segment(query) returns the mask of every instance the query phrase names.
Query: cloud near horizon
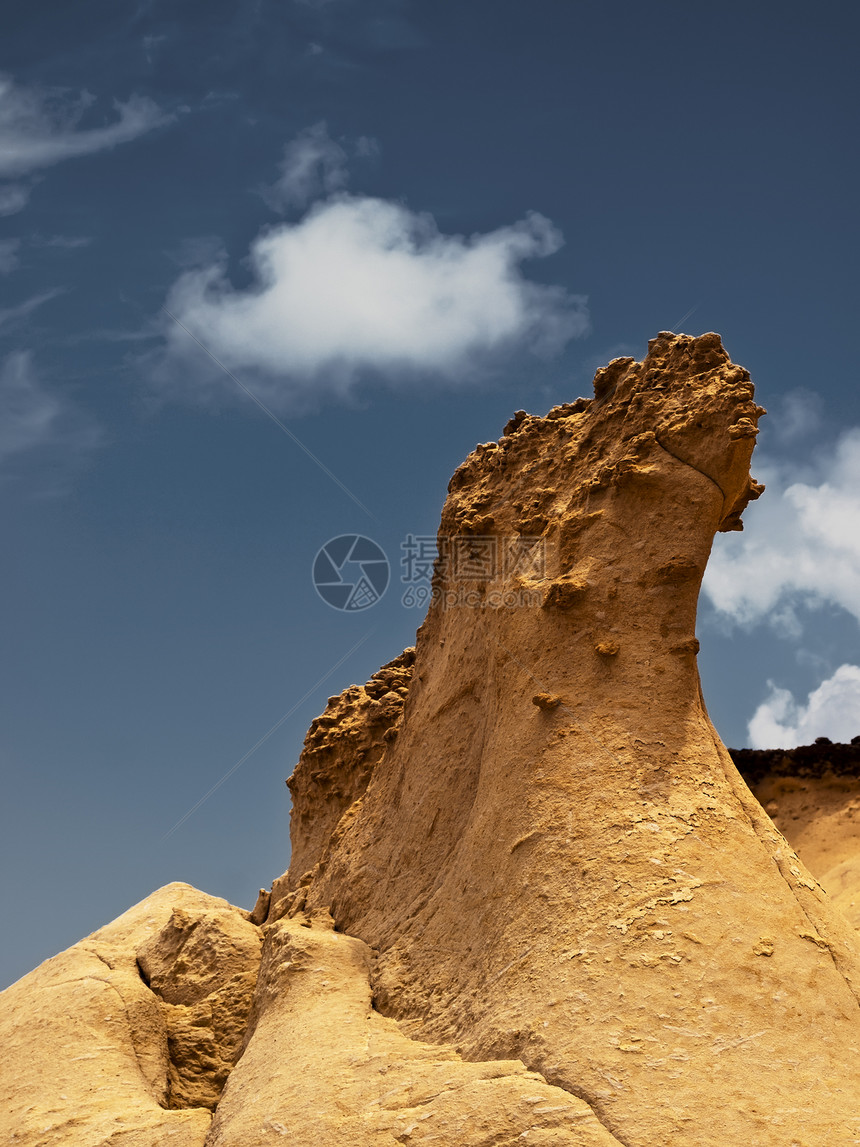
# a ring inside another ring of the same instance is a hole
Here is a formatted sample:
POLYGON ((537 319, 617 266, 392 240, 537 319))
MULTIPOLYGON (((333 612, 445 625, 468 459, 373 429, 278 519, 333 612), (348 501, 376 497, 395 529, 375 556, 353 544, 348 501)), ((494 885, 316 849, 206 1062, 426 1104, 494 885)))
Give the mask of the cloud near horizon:
POLYGON ((844 663, 831 676, 809 694, 806 703, 798 703, 790 691, 776 686, 772 681, 768 682, 769 696, 759 705, 748 726, 751 747, 756 749, 777 748, 788 748, 811 743, 818 737, 825 736, 836 742, 846 743, 860 734, 860 667, 844 663))
MULTIPOLYGON (((98 127, 78 128, 81 119, 95 98, 86 91, 74 95, 63 89, 44 89, 19 85, 9 75, 0 73, 0 178, 16 180, 68 159, 103 151, 132 140, 169 121, 173 117, 166 114, 150 99, 133 94, 127 101, 113 101, 117 117, 112 123, 98 127)), ((26 205, 31 187, 27 182, 12 182, 0 185, 0 214, 14 214, 26 205)))
POLYGON ((854 428, 848 431, 813 464, 805 481, 794 481, 798 467, 766 461, 756 466, 756 474, 764 479, 767 489, 763 497, 745 512, 746 528, 743 533, 718 538, 704 577, 703 588, 714 609, 733 624, 750 625, 765 620, 788 636, 797 636, 801 629, 797 608, 837 604, 860 622, 860 429, 854 428))
MULTIPOLYGON (((314 205, 299 222, 279 224, 264 230, 252 244, 248 260, 254 283, 246 289, 235 289, 228 280, 223 258, 184 273, 171 288, 165 306, 229 370, 252 376, 261 397, 282 408, 310 395, 346 394, 365 370, 405 384, 417 374, 459 381, 471 378, 493 355, 520 349, 550 355, 590 329, 586 299, 557 287, 528 282, 520 269, 524 260, 547 257, 562 247, 562 236, 546 217, 533 212, 512 225, 469 237, 441 234, 432 217, 387 200, 339 193, 314 205)), ((203 354, 182 329, 170 322, 164 327, 168 343, 160 373, 171 381, 187 375, 192 363, 202 364, 203 354)))

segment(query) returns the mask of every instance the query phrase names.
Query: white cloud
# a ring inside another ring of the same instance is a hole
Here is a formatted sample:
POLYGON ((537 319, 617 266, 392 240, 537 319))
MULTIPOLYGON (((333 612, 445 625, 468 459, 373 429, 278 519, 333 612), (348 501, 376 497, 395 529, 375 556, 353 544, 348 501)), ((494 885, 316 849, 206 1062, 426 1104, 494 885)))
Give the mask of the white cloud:
POLYGON ((12 458, 42 447, 48 446, 77 453, 96 446, 101 436, 96 427, 69 402, 60 396, 47 390, 37 378, 28 352, 21 351, 9 354, 0 368, 0 462, 6 463, 12 458))
MULTIPOLYGON (((169 120, 149 98, 133 95, 125 102, 114 101, 117 119, 106 126, 83 129, 77 128, 81 118, 95 98, 85 92, 73 97, 64 91, 50 91, 18 85, 7 75, 0 77, 0 177, 15 178, 71 158, 95 153, 134 139, 169 120)), ((5 195, 10 204, 26 198, 26 189, 21 185, 7 185, 0 194, 0 203, 5 195)))
POLYGON ((756 472, 768 485, 763 497, 746 511, 746 530, 740 534, 719 536, 705 575, 704 590, 715 608, 734 622, 745 624, 767 619, 790 634, 799 632, 796 610, 799 605, 816 607, 829 602, 843 608, 860 621, 860 428, 845 432, 837 444, 815 463, 803 481, 792 481, 798 469, 771 463, 757 466, 756 472))
POLYGON ((0 241, 0 274, 8 274, 17 268, 19 264, 18 251, 20 244, 20 239, 14 238, 0 241))
MULTIPOLYGON (((381 199, 340 194, 318 204, 298 223, 277 225, 262 232, 253 243, 248 261, 255 281, 248 289, 235 289, 228 280, 223 260, 184 273, 170 290, 166 306, 212 354, 233 371, 252 372, 265 399, 283 408, 301 395, 348 391, 360 372, 370 369, 402 384, 419 372, 459 381, 466 379, 490 356, 526 347, 538 353, 552 353, 589 329, 585 298, 568 294, 563 288, 532 283, 522 275, 522 261, 549 256, 562 246, 562 236, 547 218, 535 213, 510 226, 468 237, 441 234, 431 217, 381 199)), ((166 324, 168 348, 161 372, 172 379, 187 378, 204 357, 186 333, 174 324, 166 324)))
MULTIPOLYGON (((263 197, 270 207, 281 212, 294 208, 301 208, 323 195, 329 195, 346 187, 348 179, 347 154, 343 147, 329 137, 325 122, 320 122, 305 130, 285 146, 283 159, 280 165, 280 175, 274 184, 262 190, 263 197)), ((361 136, 361 154, 369 154, 366 146, 372 142, 361 136)))
POLYGON ((757 709, 748 726, 751 748, 788 748, 811 743, 818 737, 825 736, 836 742, 848 742, 855 736, 860 735, 860 667, 843 663, 833 675, 809 694, 805 704, 797 703, 789 690, 776 687, 773 682, 768 682, 770 695, 757 709))

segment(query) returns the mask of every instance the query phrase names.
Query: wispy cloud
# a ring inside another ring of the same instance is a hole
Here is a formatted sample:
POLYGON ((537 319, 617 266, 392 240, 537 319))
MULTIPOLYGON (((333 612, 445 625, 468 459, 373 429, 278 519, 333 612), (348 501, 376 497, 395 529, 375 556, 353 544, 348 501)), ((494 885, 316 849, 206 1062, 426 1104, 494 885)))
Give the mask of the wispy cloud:
POLYGON ((33 247, 47 249, 70 250, 76 250, 90 245, 93 241, 91 236, 69 236, 59 235, 45 236, 37 234, 30 236, 28 242, 33 247))
POLYGON ((759 449, 767 454, 769 447, 778 452, 792 449, 804 438, 808 439, 821 429, 823 408, 820 395, 808 389, 794 388, 768 400, 769 415, 759 440, 759 449))
POLYGON ((746 530, 740 534, 720 536, 705 574, 704 589, 713 606, 727 619, 744 625, 766 620, 788 635, 799 633, 798 606, 838 605, 860 620, 860 429, 852 429, 808 466, 804 481, 797 481, 797 466, 759 461, 755 472, 768 486, 763 498, 746 511, 746 530))
MULTIPOLYGON (((524 350, 550 355, 590 329, 585 297, 527 279, 523 263, 552 255, 563 245, 562 235, 546 217, 534 212, 517 222, 488 233, 466 236, 441 233, 432 217, 391 201, 334 190, 345 181, 345 152, 318 125, 295 140, 279 184, 282 204, 327 191, 297 223, 282 223, 263 230, 252 245, 247 262, 254 276, 251 287, 236 290, 227 277, 225 257, 215 258, 182 274, 170 290, 165 306, 231 371, 246 373, 267 403, 281 410, 297 406, 312 396, 344 395, 368 372, 404 386, 417 378, 469 382, 498 355, 524 350)), ((198 395, 221 383, 216 372, 205 370, 204 356, 183 331, 171 323, 165 327, 166 350, 155 371, 164 384, 193 386, 198 395)))
POLYGON ((16 326, 38 308, 51 299, 63 293, 63 288, 54 288, 33 296, 18 305, 7 308, 0 308, 0 333, 5 334, 10 329, 16 326))
POLYGON ((183 269, 197 268, 206 266, 224 260, 227 256, 223 242, 220 237, 213 235, 201 235, 183 239, 175 250, 165 250, 165 255, 177 266, 183 269))
POLYGON ((144 55, 148 63, 152 63, 156 50, 169 40, 166 34, 147 34, 142 37, 141 44, 144 55))
POLYGON ((17 183, 0 184, 0 217, 12 215, 21 211, 28 202, 31 189, 29 185, 17 183))
POLYGON ((19 259, 18 250, 20 246, 20 239, 14 238, 0 241, 0 274, 8 274, 17 268, 19 264, 19 259))
MULTIPOLYGON (((49 236, 34 234, 23 240, 19 237, 0 240, 0 275, 6 275, 17 269, 21 264, 21 250, 25 247, 31 250, 55 250, 61 252, 78 250, 89 245, 93 240, 89 237, 81 237, 57 235, 49 236)), ((35 304, 31 301, 24 305, 24 314, 58 292, 54 291, 37 297, 38 301, 35 304)), ((9 313, 0 308, 0 315, 9 313)))
POLYGON ((805 702, 797 702, 790 691, 768 681, 769 695, 757 709, 748 726, 751 748, 787 748, 810 743, 820 736, 826 736, 836 742, 847 742, 860 733, 860 667, 844 663, 831 676, 809 694, 805 702))
MULTIPOLYGON (((94 102, 94 97, 85 91, 74 95, 66 90, 29 87, 17 84, 7 75, 0 75, 0 177, 16 179, 65 160, 106 150, 139 137, 171 119, 153 101, 134 94, 126 102, 114 101, 116 118, 105 126, 83 128, 79 127, 83 115, 94 102)), ((4 195, 12 202, 26 192, 22 184, 5 186, 0 196, 1 203, 4 195)))
POLYGON ((282 212, 295 208, 304 208, 313 200, 346 188, 348 180, 348 155, 343 146, 330 138, 325 122, 319 122, 304 131, 286 145, 277 180, 272 184, 261 189, 261 193, 267 204, 275 210, 282 212))
POLYGON ((37 377, 29 352, 19 351, 7 356, 0 368, 0 463, 5 464, 35 450, 49 447, 68 458, 97 446, 102 437, 95 424, 63 396, 46 388, 37 377))

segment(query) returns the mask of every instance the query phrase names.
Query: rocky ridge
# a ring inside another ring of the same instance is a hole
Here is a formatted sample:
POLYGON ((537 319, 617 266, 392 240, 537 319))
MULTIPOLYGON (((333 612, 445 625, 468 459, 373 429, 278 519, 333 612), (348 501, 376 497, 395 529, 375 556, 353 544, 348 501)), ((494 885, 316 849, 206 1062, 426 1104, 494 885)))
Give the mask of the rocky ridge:
MULTIPOLYGON (((849 1068, 858 1036, 857 936, 745 785, 707 717, 696 673, 695 611, 700 583, 715 532, 741 528, 741 511, 761 490, 748 473, 759 414, 748 373, 731 362, 716 334, 694 338, 662 332, 641 363, 621 358, 597 373, 594 398, 558 406, 543 419, 517 412, 499 441, 480 445, 453 476, 442 516, 433 601, 414 648, 335 698, 313 724, 293 777, 292 865, 248 914, 180 884, 170 886, 0 994, 0 1031, 12 1065, 0 1071, 1 1125, 15 1143, 256 1147, 267 1142, 352 1147, 432 1142, 445 1147, 714 1145, 837 1147, 857 1142, 860 1085, 849 1068)), ((752 781, 786 833, 800 804, 770 766, 752 781)))

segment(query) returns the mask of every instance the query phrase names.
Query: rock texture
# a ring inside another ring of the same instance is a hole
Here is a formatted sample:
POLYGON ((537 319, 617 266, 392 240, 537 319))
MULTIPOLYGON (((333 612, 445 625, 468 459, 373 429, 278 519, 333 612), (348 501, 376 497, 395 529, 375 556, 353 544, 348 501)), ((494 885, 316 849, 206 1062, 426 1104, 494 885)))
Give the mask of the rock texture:
MULTIPOLYGON (((341 823, 345 813, 356 805, 386 747, 396 735, 414 666, 414 649, 409 649, 372 676, 365 686, 352 685, 340 695, 329 698, 326 712, 312 722, 299 765, 289 783, 292 799, 291 867, 294 872, 309 873, 341 823)), ((282 915, 281 897, 290 891, 289 879, 276 883, 272 893, 273 915, 282 915)))
MULTIPOLYGON (((693 338, 662 333, 641 363, 621 358, 597 373, 594 398, 557 407, 542 419, 517 412, 499 441, 479 446, 454 475, 442 516, 433 601, 415 645, 361 686, 351 686, 313 723, 293 777, 292 864, 248 914, 182 885, 172 885, 19 982, 0 997, 0 1137, 30 1147, 55 1144, 203 1147, 384 1147, 421 1142, 443 1147, 726 1147, 843 1147, 860 1142, 860 1082, 853 1067, 859 1037, 857 936, 749 791, 706 716, 696 669, 695 615, 700 582, 715 532, 741 528, 740 513, 761 490, 748 475, 759 409, 746 371, 731 363, 716 334, 693 338)), ((769 772, 753 779, 780 824, 790 833, 799 791, 769 772)), ((824 832, 814 862, 851 863, 824 832)))
POLYGON ((333 932, 330 920, 321 915, 312 921, 302 917, 269 926, 247 1050, 230 1077, 206 1147, 258 1147, 262 1144, 286 1142, 297 1147, 382 1147, 429 1143, 475 1147, 526 1142, 548 1147, 613 1147, 617 1145, 585 1103, 530 1072, 517 1060, 465 1063, 453 1049, 409 1040, 394 1022, 373 1009, 370 982, 371 953, 362 941, 333 932))
POLYGON ((860 928, 860 736, 850 745, 834 744, 823 738, 814 744, 790 750, 732 751, 733 759, 756 797, 820 883, 830 895, 832 902, 855 929, 860 928))
POLYGON ((129 1147, 202 1147, 220 1091, 244 1035, 260 958, 260 932, 240 910, 183 884, 172 884, 154 894, 111 923, 44 964, 0 994, 0 1141, 25 1147, 54 1147, 58 1145, 129 1147))
MULTIPOLYGON (((372 983, 377 1007, 416 1039, 452 1045, 469 1061, 518 1058, 551 1083, 586 1101, 610 1133, 628 1147, 662 1144, 849 1144, 859 1136, 860 1084, 849 1069, 859 1035, 855 936, 749 793, 707 718, 696 672, 695 614, 700 581, 716 530, 737 529, 746 500, 761 492, 748 475, 759 413, 747 372, 731 363, 716 334, 693 338, 665 334, 652 341, 645 361, 617 360, 595 376, 595 398, 554 409, 545 419, 517 414, 500 442, 480 446, 454 474, 439 533, 448 559, 439 564, 435 599, 418 636, 409 691, 397 730, 325 844, 294 821, 295 854, 282 911, 330 910, 338 930, 361 939, 376 952, 372 983), (488 537, 498 546, 539 536, 545 547, 545 568, 502 562, 479 577, 488 537), (532 703, 542 693, 559 702, 548 707, 532 703)), ((366 736, 363 713, 353 709, 350 729, 366 736)), ((326 784, 347 784, 332 760, 326 784)), ((303 762, 292 781, 301 808, 303 762)))

